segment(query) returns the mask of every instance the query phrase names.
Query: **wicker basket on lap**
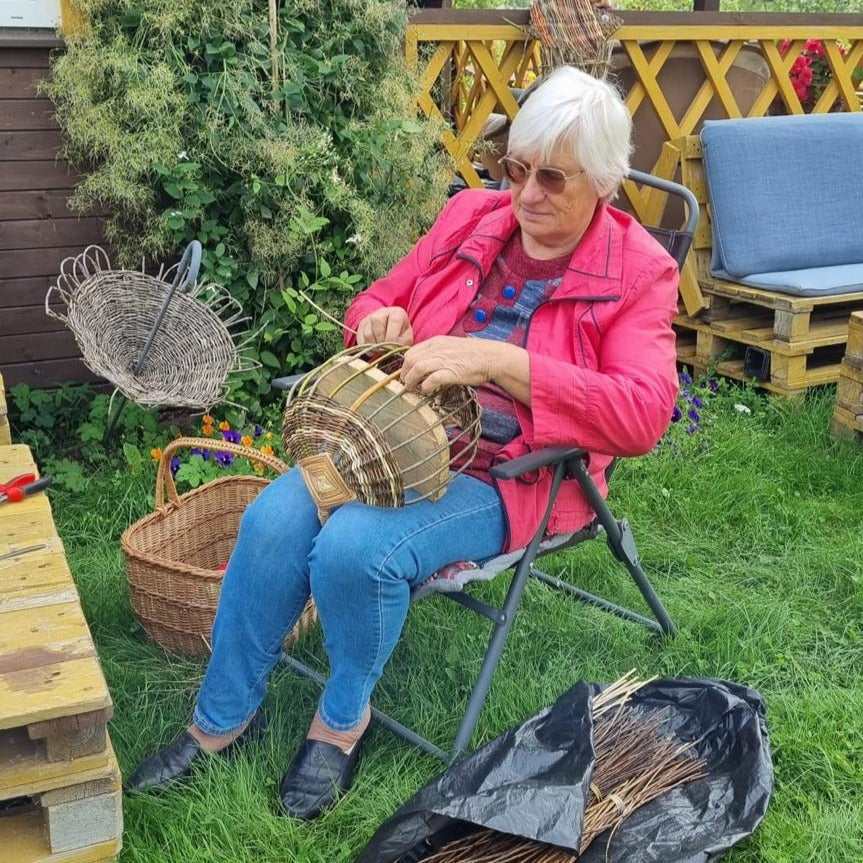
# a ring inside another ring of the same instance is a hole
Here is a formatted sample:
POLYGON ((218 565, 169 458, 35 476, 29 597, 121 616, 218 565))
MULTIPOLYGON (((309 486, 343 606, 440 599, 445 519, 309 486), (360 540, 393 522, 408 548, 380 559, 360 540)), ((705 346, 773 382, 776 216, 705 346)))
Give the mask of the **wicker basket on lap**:
MULTIPOLYGON (((202 655, 209 651, 210 632, 217 607, 223 572, 220 568, 228 559, 235 545, 242 513, 269 481, 263 477, 232 475, 211 481, 179 496, 170 469, 171 458, 180 450, 194 447, 258 460, 280 475, 288 469, 281 460, 244 446, 202 438, 178 438, 166 447, 158 466, 155 495, 156 511, 127 528, 121 539, 133 610, 149 638, 165 649, 187 655, 202 655)), ((290 646, 302 630, 316 621, 315 607, 310 599, 294 631, 286 638, 286 646, 290 646)))

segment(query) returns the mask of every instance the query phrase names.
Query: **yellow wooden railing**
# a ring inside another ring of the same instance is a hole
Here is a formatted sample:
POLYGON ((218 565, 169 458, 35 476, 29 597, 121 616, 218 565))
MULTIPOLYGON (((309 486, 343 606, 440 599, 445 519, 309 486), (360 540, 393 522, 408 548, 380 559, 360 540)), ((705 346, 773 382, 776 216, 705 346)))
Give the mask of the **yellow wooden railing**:
MULTIPOLYGON (((744 116, 763 116, 779 105, 786 113, 803 113, 807 111, 795 92, 788 72, 808 39, 823 40, 830 80, 811 111, 860 110, 859 81, 853 73, 863 69, 863 15, 796 15, 712 13, 620 13, 625 22, 616 35, 636 78, 625 99, 633 115, 646 103, 655 112, 669 141, 697 131, 709 103, 718 98, 727 117, 744 117, 726 76, 743 48, 759 48, 770 74, 744 116), (691 44, 700 60, 705 79, 683 113, 674 114, 657 80, 677 44, 691 44), (792 42, 783 55, 779 47, 785 38, 792 42), (847 53, 840 52, 839 41, 847 53)), ((482 185, 469 159, 475 142, 492 111, 514 117, 519 108, 509 88, 525 86, 542 69, 540 46, 527 36, 528 13, 523 10, 484 11, 424 10, 413 17, 407 31, 406 56, 418 69, 421 81, 420 106, 427 115, 447 122, 442 141, 469 185, 482 185)))
MULTIPOLYGON (((861 110, 860 77, 863 67, 863 15, 688 13, 621 13, 624 23, 615 35, 618 57, 624 57, 631 83, 624 99, 635 120, 635 143, 638 148, 640 120, 660 125, 659 139, 674 140, 697 132, 710 105, 710 117, 758 117, 773 112, 794 113, 861 110), (822 40, 829 79, 815 105, 803 106, 790 80, 791 67, 809 39, 822 40), (681 53, 677 46, 686 46, 690 56, 699 63, 704 76, 688 104, 672 107, 659 82, 664 66, 681 53), (758 80, 759 92, 748 92, 744 110, 729 78, 743 49, 758 54, 763 74, 758 80), (782 41, 791 40, 783 53, 782 41)), ((477 139, 493 111, 513 118, 519 109, 510 88, 524 86, 542 70, 540 46, 527 35, 528 14, 525 10, 483 11, 425 10, 414 15, 407 30, 406 53, 421 77, 420 108, 428 116, 443 121, 442 143, 451 156, 457 170, 470 186, 483 186, 472 160, 477 139)), ((665 197, 627 181, 623 190, 634 214, 647 224, 658 223, 665 197)), ((689 264, 681 278, 681 292, 692 315, 701 304, 694 268, 689 264)), ((659 140, 646 168, 666 176, 673 166, 663 164, 669 153, 659 140)))

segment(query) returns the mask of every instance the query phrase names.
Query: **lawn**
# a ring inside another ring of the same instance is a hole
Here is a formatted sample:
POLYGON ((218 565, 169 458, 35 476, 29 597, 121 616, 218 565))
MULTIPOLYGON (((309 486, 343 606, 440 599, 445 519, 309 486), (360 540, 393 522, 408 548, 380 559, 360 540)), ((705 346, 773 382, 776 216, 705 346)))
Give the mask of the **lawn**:
MULTIPOLYGON (((717 395, 705 390, 698 431, 689 435, 684 418, 655 453, 621 464, 612 492, 613 509, 633 521, 643 562, 681 631, 674 641, 664 641, 635 626, 561 597, 538 583, 531 583, 479 725, 477 743, 488 739, 547 704, 578 679, 612 680, 633 667, 642 675, 713 675, 753 686, 766 698, 776 776, 775 794, 762 828, 727 857, 735 863, 859 863, 863 858, 863 580, 862 574, 863 448, 828 438, 833 391, 813 392, 802 405, 766 399, 750 391, 723 387, 717 395)), ((212 759, 185 785, 166 792, 126 798, 124 863, 274 863, 351 861, 379 824, 441 768, 436 761, 378 729, 371 737, 353 790, 334 811, 309 826, 273 814, 278 781, 303 736, 315 704, 317 688, 281 668, 274 676, 267 705, 271 733, 229 762, 212 759)), ((203 663, 178 659, 147 643, 130 609, 118 538, 124 528, 151 508, 152 472, 136 476, 108 468, 93 475, 83 493, 59 489, 52 495, 55 513, 116 706, 110 733, 124 773, 187 722, 203 663)), ((487 624, 446 601, 431 599, 417 604, 376 697, 380 706, 444 742, 454 730, 469 676, 476 671, 487 624)), ((576 579, 579 585, 637 603, 634 589, 600 542, 567 552, 553 571, 576 579)), ((320 663, 322 652, 313 633, 298 648, 320 663)), ((481 594, 500 596, 503 584, 486 585, 481 594)))

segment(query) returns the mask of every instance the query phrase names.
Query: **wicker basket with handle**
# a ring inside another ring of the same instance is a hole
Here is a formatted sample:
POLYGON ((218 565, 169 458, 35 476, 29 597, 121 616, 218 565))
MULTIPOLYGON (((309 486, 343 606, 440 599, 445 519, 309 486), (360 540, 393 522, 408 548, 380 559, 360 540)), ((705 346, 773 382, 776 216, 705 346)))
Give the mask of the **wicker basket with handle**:
MULTIPOLYGON (((235 545, 242 513, 270 480, 258 476, 232 475, 211 481, 179 496, 170 469, 171 458, 179 450, 194 447, 211 451, 225 452, 259 461, 280 475, 288 469, 283 461, 253 449, 219 440, 184 437, 173 441, 164 449, 157 471, 154 512, 129 527, 121 537, 133 610, 150 639, 165 649, 188 655, 206 654, 209 650, 210 632, 217 606, 223 573, 219 568, 227 561, 235 545)), ((316 621, 315 605, 309 600, 296 626, 286 639, 286 647, 290 646, 302 630, 316 621)))

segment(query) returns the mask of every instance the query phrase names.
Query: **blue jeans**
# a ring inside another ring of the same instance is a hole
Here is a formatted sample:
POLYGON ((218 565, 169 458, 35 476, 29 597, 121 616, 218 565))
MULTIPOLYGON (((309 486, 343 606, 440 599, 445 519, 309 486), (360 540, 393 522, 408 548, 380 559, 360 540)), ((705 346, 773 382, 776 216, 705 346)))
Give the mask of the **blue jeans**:
POLYGON ((443 566, 458 560, 484 560, 502 551, 506 523, 500 498, 492 486, 465 474, 455 477, 439 502, 422 501, 394 510, 354 502, 335 509, 321 528, 316 508, 297 469, 289 471, 265 488, 243 514, 238 539, 226 572, 212 634, 213 651, 197 701, 193 722, 204 732, 218 736, 240 728, 258 708, 265 695, 267 677, 279 659, 283 638, 294 626, 311 592, 317 605, 331 672, 319 704, 320 717, 334 730, 351 730, 360 724, 371 694, 401 633, 408 609, 410 589, 443 566))

